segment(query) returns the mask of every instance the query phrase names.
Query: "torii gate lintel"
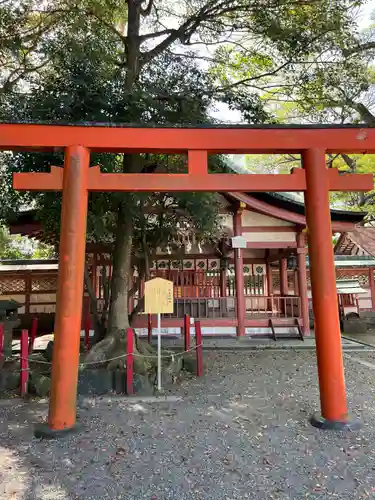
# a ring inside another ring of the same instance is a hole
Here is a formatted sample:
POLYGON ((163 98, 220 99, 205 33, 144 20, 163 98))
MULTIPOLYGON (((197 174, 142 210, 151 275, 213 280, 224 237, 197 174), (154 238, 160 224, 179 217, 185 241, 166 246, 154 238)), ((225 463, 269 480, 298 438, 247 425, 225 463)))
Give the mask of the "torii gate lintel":
MULTIPOLYGON (((197 172, 191 166, 191 160, 189 154, 189 172, 185 174, 165 174, 156 173, 152 174, 102 173, 99 166, 89 167, 87 190, 93 192, 97 191, 104 192, 181 192, 185 191, 206 192, 293 192, 306 192, 306 177, 303 169, 292 169, 289 174, 225 174, 210 173, 201 170, 197 172)), ((13 187, 17 190, 44 191, 61 191, 63 187, 64 168, 52 166, 49 173, 42 173, 34 172, 13 174, 13 187)), ((342 173, 335 168, 326 170, 329 191, 368 191, 372 189, 373 179, 372 174, 352 174, 342 173)))

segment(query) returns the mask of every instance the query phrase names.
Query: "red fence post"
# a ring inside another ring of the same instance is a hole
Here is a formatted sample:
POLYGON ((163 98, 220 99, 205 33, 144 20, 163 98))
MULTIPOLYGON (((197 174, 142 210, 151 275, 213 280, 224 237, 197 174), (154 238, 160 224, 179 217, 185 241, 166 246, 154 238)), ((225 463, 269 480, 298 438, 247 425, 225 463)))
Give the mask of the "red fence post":
POLYGON ((373 268, 369 268, 369 284, 371 296, 371 310, 374 311, 375 309, 375 287, 374 274, 374 270, 373 268))
POLYGON ((187 314, 185 314, 184 317, 184 350, 187 351, 190 349, 190 316, 187 314))
POLYGON ((150 314, 148 314, 148 343, 151 344, 152 340, 152 315, 150 314))
POLYGON ((134 332, 132 328, 127 328, 127 348, 126 371, 126 381, 127 395, 133 395, 133 350, 134 332))
POLYGON ((29 355, 31 354, 33 350, 36 337, 38 324, 38 320, 37 318, 33 318, 31 328, 29 341, 28 350, 29 355))
POLYGON ((4 356, 4 324, 2 323, 0 323, 0 358, 3 358, 4 356))
POLYGON ((90 329, 91 325, 90 312, 86 310, 86 314, 84 328, 84 350, 87 351, 90 349, 90 329))
POLYGON ((196 350, 196 354, 197 368, 196 373, 198 377, 204 376, 203 375, 203 367, 202 346, 202 338, 201 325, 200 321, 195 321, 195 330, 196 350))
POLYGON ((21 330, 21 337, 20 368, 21 392, 21 397, 27 395, 29 371, 28 360, 28 330, 21 330))

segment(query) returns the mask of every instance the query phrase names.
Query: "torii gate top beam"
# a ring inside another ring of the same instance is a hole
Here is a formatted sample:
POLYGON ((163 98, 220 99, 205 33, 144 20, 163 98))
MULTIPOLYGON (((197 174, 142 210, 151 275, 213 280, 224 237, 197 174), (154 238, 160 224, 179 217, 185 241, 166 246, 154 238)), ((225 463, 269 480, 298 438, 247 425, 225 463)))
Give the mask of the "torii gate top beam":
POLYGON ((146 127, 119 126, 102 124, 72 125, 62 125, 18 123, 0 123, 0 150, 51 151, 77 143, 95 152, 145 152, 184 153, 190 150, 206 150, 208 154, 223 153, 297 153, 310 149, 319 149, 331 153, 375 153, 375 129, 366 125, 354 126, 284 126, 208 127, 180 128, 160 127, 156 128, 146 127))

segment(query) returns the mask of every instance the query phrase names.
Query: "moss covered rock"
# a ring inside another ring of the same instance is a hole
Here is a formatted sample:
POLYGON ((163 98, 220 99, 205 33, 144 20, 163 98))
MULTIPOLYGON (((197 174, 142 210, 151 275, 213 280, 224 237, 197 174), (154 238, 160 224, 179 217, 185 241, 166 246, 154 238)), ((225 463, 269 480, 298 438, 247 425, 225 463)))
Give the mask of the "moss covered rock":
POLYGON ((30 378, 29 382, 31 387, 30 387, 37 396, 41 397, 45 397, 49 396, 51 388, 51 378, 44 375, 38 372, 32 371, 30 374, 30 378))
POLYGON ((190 373, 194 373, 195 375, 197 367, 196 356, 189 353, 183 355, 182 360, 183 369, 188 372, 190 373))
POLYGON ((32 353, 29 357, 29 365, 30 371, 35 372, 36 372, 49 376, 51 372, 52 366, 52 364, 48 361, 46 361, 46 359, 43 354, 39 353, 32 353))
POLYGON ((148 376, 141 375, 137 373, 135 373, 133 378, 133 382, 134 394, 138 396, 150 396, 154 395, 155 391, 155 387, 148 376))
POLYGON ((20 365, 19 360, 9 360, 5 361, 0 371, 0 392, 11 391, 17 389, 20 385, 20 365))

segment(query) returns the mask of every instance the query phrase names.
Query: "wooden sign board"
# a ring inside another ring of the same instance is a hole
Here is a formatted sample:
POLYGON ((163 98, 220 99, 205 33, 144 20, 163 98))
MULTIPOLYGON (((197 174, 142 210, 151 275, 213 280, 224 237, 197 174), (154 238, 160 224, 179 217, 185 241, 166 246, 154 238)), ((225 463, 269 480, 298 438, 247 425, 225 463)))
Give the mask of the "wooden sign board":
POLYGON ((173 282, 160 278, 155 278, 145 283, 145 291, 144 295, 145 299, 144 313, 149 314, 159 314, 173 313, 174 309, 173 282))
POLYGON ((232 248, 237 249, 243 249, 247 247, 247 241, 244 237, 240 236, 235 236, 231 238, 232 244, 232 248))

